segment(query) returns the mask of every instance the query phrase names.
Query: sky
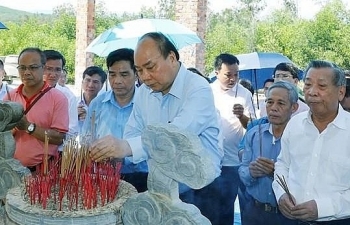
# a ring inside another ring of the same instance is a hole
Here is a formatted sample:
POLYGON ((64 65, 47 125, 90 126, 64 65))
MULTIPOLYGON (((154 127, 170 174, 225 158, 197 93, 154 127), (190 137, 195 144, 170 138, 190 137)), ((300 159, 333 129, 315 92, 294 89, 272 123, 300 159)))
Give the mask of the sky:
MULTIPOLYGON (((66 3, 70 3, 74 6, 76 6, 78 0, 0 0, 0 5, 3 6, 15 9, 32 12, 46 13, 50 13, 54 7, 66 3)), ((158 0, 96 0, 96 3, 104 2, 107 9, 113 9, 113 11, 117 13, 128 12, 139 12, 142 6, 153 7, 157 7, 158 0)), ((298 0, 299 10, 299 15, 303 18, 311 19, 318 11, 321 5, 314 3, 316 1, 310 0, 298 0)), ((231 0, 208 0, 209 6, 213 11, 217 12, 222 10, 233 6, 235 1, 231 0)), ((269 4, 269 9, 274 9, 279 7, 281 0, 268 0, 269 4)), ((350 0, 343 0, 348 1, 350 0)))

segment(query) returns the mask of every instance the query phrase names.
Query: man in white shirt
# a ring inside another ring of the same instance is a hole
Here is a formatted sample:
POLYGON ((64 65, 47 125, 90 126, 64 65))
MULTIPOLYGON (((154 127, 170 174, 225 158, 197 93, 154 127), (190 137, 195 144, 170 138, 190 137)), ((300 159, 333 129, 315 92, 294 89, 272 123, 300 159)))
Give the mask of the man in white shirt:
POLYGON ((58 81, 61 76, 66 63, 65 59, 61 53, 57 51, 53 50, 46 50, 42 52, 46 55, 46 63, 44 67, 44 74, 43 78, 45 82, 46 82, 52 87, 54 87, 61 91, 66 97, 68 100, 69 108, 68 106, 69 120, 69 130, 67 135, 77 136, 79 132, 77 105, 76 98, 72 92, 68 89, 58 85, 58 81))
POLYGON ((239 79, 238 67, 239 63, 238 58, 230 54, 221 54, 215 58, 214 66, 217 79, 211 84, 214 96, 215 106, 219 110, 221 117, 222 131, 224 138, 223 144, 224 150, 224 155, 222 163, 222 172, 219 178, 219 190, 217 198, 221 201, 221 209, 215 209, 221 219, 221 225, 232 225, 234 221, 234 204, 238 191, 239 186, 241 182, 239 178, 238 171, 240 164, 238 156, 238 146, 245 132, 245 129, 242 124, 246 124, 251 118, 255 118, 254 107, 251 100, 252 96, 251 92, 238 83, 239 79))
POLYGON ((281 141, 281 152, 276 161, 273 188, 281 212, 288 218, 294 219, 296 224, 303 224, 299 221, 308 221, 304 224, 328 224, 346 225, 350 224, 350 181, 349 177, 350 171, 350 154, 349 150, 350 142, 350 114, 343 110, 339 103, 345 95, 345 77, 343 71, 332 63, 325 61, 311 61, 305 73, 304 80, 304 88, 305 100, 310 108, 309 112, 304 112, 292 117, 284 131, 281 141), (290 193, 279 185, 277 176, 284 177, 290 193))
POLYGON ((12 91, 12 88, 8 87, 9 86, 5 83, 3 83, 3 80, 6 74, 4 69, 4 65, 2 60, 0 60, 0 99, 1 101, 4 97, 4 96, 8 94, 11 89, 12 91))

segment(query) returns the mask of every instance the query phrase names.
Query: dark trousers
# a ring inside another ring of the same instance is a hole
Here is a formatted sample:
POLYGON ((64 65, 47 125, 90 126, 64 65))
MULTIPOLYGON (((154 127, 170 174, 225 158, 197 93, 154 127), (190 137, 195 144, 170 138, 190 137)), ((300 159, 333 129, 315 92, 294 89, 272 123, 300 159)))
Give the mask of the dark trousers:
POLYGON ((259 206, 256 205, 255 201, 251 196, 247 202, 246 201, 245 208, 245 212, 242 216, 242 225, 295 225, 296 220, 291 220, 283 216, 279 211, 273 210, 269 211, 265 211, 263 207, 259 206))
POLYGON ((344 219, 342 220, 325 221, 322 222, 314 221, 303 222, 301 221, 297 221, 292 225, 350 225, 350 219, 344 219))
POLYGON ((187 203, 193 204, 200 209, 202 215, 208 218, 213 225, 233 225, 234 221, 234 202, 237 196, 238 188, 239 184, 238 167, 223 167, 222 170, 221 175, 217 178, 210 184, 203 188, 198 190, 191 190, 180 195, 181 200, 187 203))
POLYGON ((146 191, 148 190, 147 185, 147 181, 148 173, 144 172, 135 172, 133 173, 127 173, 121 174, 121 179, 133 185, 139 193, 142 192, 146 191))

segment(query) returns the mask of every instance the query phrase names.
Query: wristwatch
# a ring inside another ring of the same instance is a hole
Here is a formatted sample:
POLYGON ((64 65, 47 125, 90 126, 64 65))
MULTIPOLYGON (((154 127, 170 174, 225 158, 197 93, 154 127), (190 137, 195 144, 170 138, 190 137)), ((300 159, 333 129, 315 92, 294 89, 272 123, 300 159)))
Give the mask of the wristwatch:
POLYGON ((32 134, 34 131, 36 127, 35 123, 30 123, 27 128, 26 132, 29 134, 32 134))

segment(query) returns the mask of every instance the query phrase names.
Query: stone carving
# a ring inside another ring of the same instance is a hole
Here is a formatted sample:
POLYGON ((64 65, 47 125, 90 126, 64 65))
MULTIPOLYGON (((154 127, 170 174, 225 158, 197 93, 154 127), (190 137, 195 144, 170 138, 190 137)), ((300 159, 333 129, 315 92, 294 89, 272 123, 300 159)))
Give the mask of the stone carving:
POLYGON ((201 214, 198 208, 193 205, 182 202, 179 198, 179 182, 183 183, 194 189, 202 188, 215 179, 215 170, 210 159, 205 153, 201 143, 197 135, 179 129, 170 123, 165 125, 149 125, 142 135, 142 142, 144 147, 149 154, 150 158, 148 161, 149 172, 148 179, 148 191, 130 197, 124 204, 122 208, 122 218, 125 225, 134 225, 138 224, 142 225, 165 224, 181 224, 185 225, 194 224, 202 225, 211 224, 210 221, 201 214))
POLYGON ((16 123, 22 118, 23 114, 23 108, 21 104, 13 102, 4 102, 0 101, 0 225, 2 221, 5 224, 5 215, 4 204, 7 191, 11 188, 17 186, 21 184, 21 179, 24 175, 29 174, 29 170, 21 165, 19 161, 13 159, 15 148, 15 141, 12 134, 11 130, 15 127, 16 123))
POLYGON ((45 210, 36 206, 25 200, 23 187, 20 186, 10 189, 7 194, 6 211, 9 219, 6 219, 14 224, 33 225, 41 224, 64 225, 68 224, 83 225, 89 224, 90 225, 123 225, 121 218, 120 208, 128 197, 137 193, 136 189, 130 184, 122 180, 119 185, 117 196, 115 200, 103 206, 92 209, 85 209, 74 211, 45 210))

